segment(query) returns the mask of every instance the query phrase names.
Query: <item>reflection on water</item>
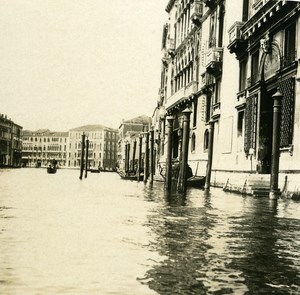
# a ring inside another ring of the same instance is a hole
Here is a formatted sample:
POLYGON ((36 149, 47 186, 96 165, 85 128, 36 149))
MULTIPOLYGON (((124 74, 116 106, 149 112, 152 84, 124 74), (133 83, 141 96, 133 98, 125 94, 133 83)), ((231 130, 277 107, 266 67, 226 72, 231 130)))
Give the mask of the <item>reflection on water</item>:
POLYGON ((59 170, 56 175, 47 175, 44 169, 20 169, 16 170, 0 170, 0 294, 161 294, 300 294, 300 204, 292 201, 270 201, 266 198, 244 197, 213 188, 210 192, 194 189, 189 190, 185 196, 174 192, 166 193, 161 182, 153 185, 121 180, 116 174, 109 173, 91 174, 83 181, 78 181, 78 171, 59 170))

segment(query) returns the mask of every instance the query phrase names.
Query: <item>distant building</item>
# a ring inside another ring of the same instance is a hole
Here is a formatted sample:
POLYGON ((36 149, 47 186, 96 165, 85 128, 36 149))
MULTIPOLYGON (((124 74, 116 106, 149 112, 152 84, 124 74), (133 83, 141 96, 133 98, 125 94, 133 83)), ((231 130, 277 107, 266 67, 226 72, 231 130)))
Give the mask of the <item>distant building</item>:
POLYGON ((104 169, 111 170, 115 168, 116 163, 117 159, 116 155, 118 134, 117 130, 101 125, 86 125, 69 130, 69 136, 68 159, 68 167, 76 168, 80 168, 81 152, 81 148, 82 134, 84 133, 89 141, 89 146, 88 167, 98 167, 104 169))
POLYGON ((23 135, 22 162, 22 166, 33 167, 43 167, 48 166, 50 162, 54 159, 58 162, 58 167, 64 167, 66 164, 67 150, 67 146, 68 132, 53 132, 48 129, 39 129, 41 130, 34 131, 24 130, 23 135))
POLYGON ((118 130, 119 132, 118 151, 117 155, 118 159, 118 166, 120 170, 125 170, 125 146, 132 148, 129 152, 131 161, 133 158, 134 146, 136 146, 134 158, 138 161, 139 154, 138 156, 139 135, 143 135, 143 132, 147 132, 151 123, 151 118, 147 116, 143 115, 125 121, 125 120, 121 123, 118 130), (136 142, 136 144, 133 143, 136 142))
POLYGON ((6 115, 1 114, 0 117, 0 166, 21 167, 22 139, 22 127, 16 124, 10 119, 8 119, 6 115))

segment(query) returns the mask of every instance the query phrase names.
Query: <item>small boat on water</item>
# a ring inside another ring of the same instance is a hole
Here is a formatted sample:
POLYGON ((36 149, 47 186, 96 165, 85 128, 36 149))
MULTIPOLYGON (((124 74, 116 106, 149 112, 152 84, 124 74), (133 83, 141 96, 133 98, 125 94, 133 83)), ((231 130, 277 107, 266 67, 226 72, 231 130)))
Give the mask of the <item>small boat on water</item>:
POLYGON ((129 180, 142 181, 143 179, 143 174, 140 174, 140 176, 138 180, 138 175, 133 173, 126 173, 122 171, 119 171, 118 173, 122 179, 129 180))
POLYGON ((47 166, 47 173, 50 174, 55 174, 57 170, 57 167, 53 166, 49 166, 48 168, 47 166))
POLYGON ((187 179, 187 185, 188 187, 203 188, 205 184, 206 178, 205 176, 193 176, 187 179))
POLYGON ((100 169, 96 168, 91 168, 87 171, 90 171, 92 173, 100 173, 100 169))
POLYGON ((57 170, 58 166, 57 168, 57 162, 54 158, 50 163, 48 167, 47 168, 47 173, 50 174, 55 174, 57 170))

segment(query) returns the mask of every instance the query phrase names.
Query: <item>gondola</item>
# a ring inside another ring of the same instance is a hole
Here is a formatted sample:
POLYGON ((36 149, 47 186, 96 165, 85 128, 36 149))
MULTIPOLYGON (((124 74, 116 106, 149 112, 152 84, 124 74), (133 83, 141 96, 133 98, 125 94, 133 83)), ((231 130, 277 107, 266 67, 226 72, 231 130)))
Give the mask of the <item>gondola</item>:
POLYGON ((193 176, 187 179, 187 185, 188 187, 203 188, 205 184, 206 178, 205 176, 193 176))
POLYGON ((122 179, 126 180, 130 180, 141 181, 143 180, 143 174, 140 174, 139 178, 138 180, 138 175, 133 173, 126 173, 122 171, 119 171, 118 173, 122 179))

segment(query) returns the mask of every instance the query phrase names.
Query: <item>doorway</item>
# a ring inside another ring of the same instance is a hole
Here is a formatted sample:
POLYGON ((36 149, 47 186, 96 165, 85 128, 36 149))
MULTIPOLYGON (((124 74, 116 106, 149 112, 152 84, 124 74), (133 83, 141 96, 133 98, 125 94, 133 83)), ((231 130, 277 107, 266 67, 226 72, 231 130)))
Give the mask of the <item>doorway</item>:
POLYGON ((272 96, 276 93, 276 88, 269 91, 265 91, 265 94, 262 94, 261 98, 260 107, 259 142, 258 151, 258 163, 257 172, 263 174, 270 174, 271 172, 272 143, 273 123, 273 100, 272 96))

